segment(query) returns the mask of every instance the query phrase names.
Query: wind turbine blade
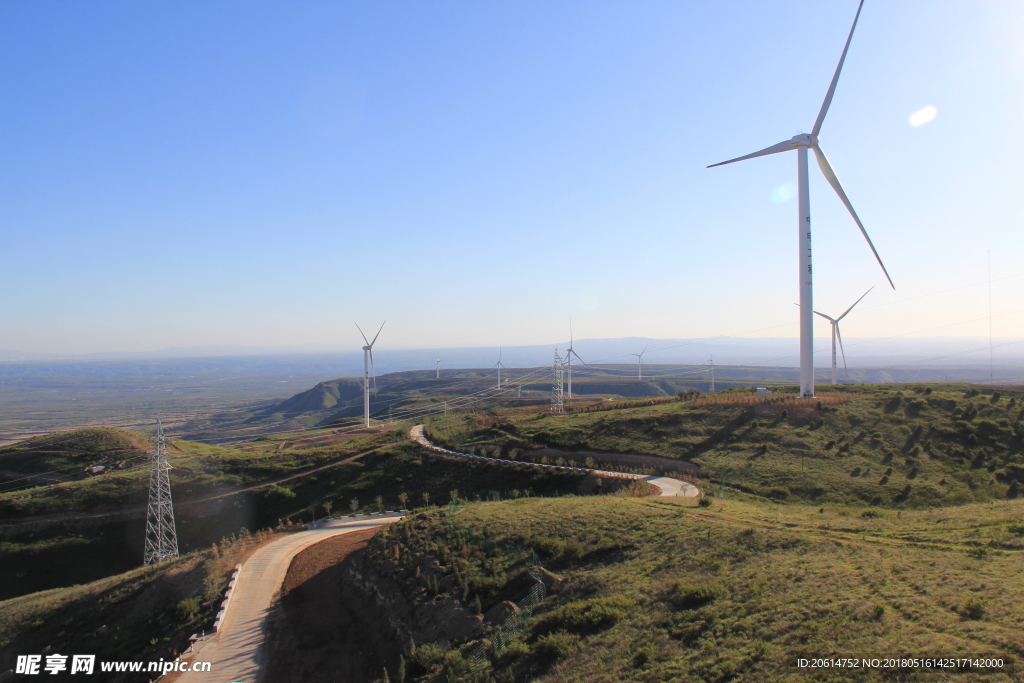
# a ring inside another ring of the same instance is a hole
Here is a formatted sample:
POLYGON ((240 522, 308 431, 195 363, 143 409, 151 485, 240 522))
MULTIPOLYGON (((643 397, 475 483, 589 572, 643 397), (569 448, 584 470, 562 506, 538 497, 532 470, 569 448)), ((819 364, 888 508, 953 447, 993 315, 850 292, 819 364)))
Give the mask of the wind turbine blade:
POLYGON ((369 354, 371 369, 373 380, 374 390, 376 393, 377 389, 375 379, 375 369, 373 359, 372 348, 372 344, 369 350, 368 349, 369 354))
POLYGON ((861 0, 850 32, 836 70, 819 113, 812 130, 812 135, 817 137, 831 103, 852 38, 863 4, 863 0, 861 0))
POLYGON ((896 289, 874 245, 841 185, 836 175, 823 152, 818 145, 814 145, 813 149, 820 168, 826 179, 833 188, 854 219, 881 267, 892 288, 896 289))
POLYGON ((868 290, 843 313, 843 314, 836 319, 836 323, 837 322, 842 319, 872 290, 873 286, 868 290))
POLYGON ((843 362, 844 366, 844 370, 846 370, 847 366, 845 358, 845 353, 842 342, 840 330, 838 323, 836 323, 835 327, 841 353, 842 353, 843 362))
POLYGON ((581 357, 579 357, 578 353, 575 352, 575 350, 572 350, 572 355, 575 355, 576 357, 581 363, 586 364, 585 361, 583 361, 581 357))
POLYGON ((752 158, 788 151, 796 148, 800 146, 791 140, 787 140, 750 154, 707 166, 709 168, 720 166, 752 158))
POLYGON ((824 314, 817 311, 812 312, 830 321, 834 320, 830 317, 824 314))
POLYGON ((377 334, 374 338, 373 341, 368 344, 371 348, 376 341, 385 324, 386 324, 386 319, 382 324, 377 334))
POLYGON ((365 345, 369 345, 369 343, 365 335, 362 331, 360 327, 359 328, 358 323, 355 323, 356 326, 364 340, 365 345))

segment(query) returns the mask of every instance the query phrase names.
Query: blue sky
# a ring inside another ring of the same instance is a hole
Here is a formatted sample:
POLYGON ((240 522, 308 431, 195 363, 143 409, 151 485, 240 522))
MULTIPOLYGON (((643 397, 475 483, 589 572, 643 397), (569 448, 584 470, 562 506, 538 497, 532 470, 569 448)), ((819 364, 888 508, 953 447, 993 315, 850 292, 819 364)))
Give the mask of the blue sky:
MULTIPOLYGON (((810 130, 837 61, 857 5, 855 1, 587 2, 76 3, 0 3, 0 234, 1 348, 59 352, 138 351, 193 344, 360 345, 352 320, 371 328, 389 318, 381 347, 533 344, 562 340, 571 315, 579 337, 698 337, 737 333, 796 336, 796 204, 785 188, 797 178, 792 152, 711 170, 704 167, 810 130)), ((815 234, 816 308, 838 314, 872 284, 877 288, 846 321, 845 336, 985 335, 987 252, 991 252, 996 337, 1024 336, 1024 249, 1022 176, 1024 88, 1024 4, 1014 1, 867 1, 820 140, 899 288, 892 293, 849 216, 812 164, 811 203, 815 234), (907 118, 925 105, 937 108, 935 121, 913 128, 907 118)))

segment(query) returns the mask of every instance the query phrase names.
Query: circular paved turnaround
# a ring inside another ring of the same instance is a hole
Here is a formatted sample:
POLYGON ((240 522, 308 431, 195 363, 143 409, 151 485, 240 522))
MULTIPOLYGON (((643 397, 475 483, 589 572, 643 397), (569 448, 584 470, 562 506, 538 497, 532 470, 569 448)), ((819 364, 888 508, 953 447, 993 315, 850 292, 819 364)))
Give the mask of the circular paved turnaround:
POLYGON ((212 642, 207 642, 191 661, 211 661, 211 671, 206 673, 189 672, 181 675, 177 683, 255 683, 259 678, 266 624, 272 601, 282 585, 293 557, 304 549, 318 542, 337 535, 388 524, 402 517, 397 514, 390 517, 375 516, 351 521, 332 520, 315 529, 299 532, 264 546, 255 552, 243 566, 239 573, 221 629, 212 642))

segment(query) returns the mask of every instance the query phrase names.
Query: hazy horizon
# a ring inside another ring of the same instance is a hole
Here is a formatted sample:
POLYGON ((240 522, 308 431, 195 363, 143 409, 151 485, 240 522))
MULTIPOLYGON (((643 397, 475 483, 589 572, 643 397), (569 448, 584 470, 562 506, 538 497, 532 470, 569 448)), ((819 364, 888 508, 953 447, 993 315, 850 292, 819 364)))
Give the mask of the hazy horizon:
MULTIPOLYGON (((796 366, 798 359, 796 338, 764 337, 693 339, 622 338, 576 339, 573 346, 589 364, 631 364, 636 362, 635 354, 643 351, 646 364, 706 364, 712 356, 718 365, 756 365, 782 367, 796 366)), ((9 365, 60 365, 174 361, 209 361, 217 368, 217 362, 248 358, 247 371, 258 370, 263 360, 271 366, 348 368, 349 373, 362 373, 363 353, 359 348, 322 345, 308 345, 303 347, 208 346, 156 349, 152 351, 51 355, 0 349, 0 362, 9 365)), ((888 364, 894 367, 987 367, 989 363, 989 339, 979 337, 865 338, 844 338, 847 364, 851 367, 876 367, 888 364)), ((547 344, 494 347, 396 347, 378 343, 375 349, 375 364, 379 372, 435 368, 437 357, 442 358, 442 369, 489 368, 500 356, 508 367, 532 367, 550 363, 557 348, 564 357, 568 339, 547 344)), ((993 338, 991 362, 994 366, 1004 368, 1024 365, 1024 338, 993 338)), ((816 367, 828 366, 831 349, 829 338, 816 338, 816 367)))

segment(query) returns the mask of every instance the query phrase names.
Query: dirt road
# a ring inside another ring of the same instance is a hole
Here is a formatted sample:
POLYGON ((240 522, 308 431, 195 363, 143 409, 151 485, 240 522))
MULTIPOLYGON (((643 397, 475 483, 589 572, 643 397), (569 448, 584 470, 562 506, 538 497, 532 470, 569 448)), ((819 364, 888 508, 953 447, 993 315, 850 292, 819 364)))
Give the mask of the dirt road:
POLYGON ((263 661, 262 650, 266 621, 272 600, 281 587, 293 557, 303 549, 333 536, 381 526, 400 519, 402 515, 395 513, 392 517, 376 516, 349 521, 339 520, 324 523, 317 529, 299 532, 260 548, 243 566, 235 585, 229 606, 218 634, 202 643, 193 661, 211 662, 211 671, 207 673, 186 673, 177 678, 177 683, 255 683, 258 679, 263 661))
POLYGON ((660 496, 665 497, 700 497, 700 490, 695 486, 687 482, 668 477, 653 475, 646 475, 598 470, 580 467, 550 465, 521 461, 513 461, 472 455, 444 449, 434 445, 424 436, 423 425, 417 425, 410 430, 410 439, 427 449, 447 455, 500 464, 507 464, 513 462, 517 465, 593 473, 601 476, 643 480, 655 486, 661 491, 660 496))

